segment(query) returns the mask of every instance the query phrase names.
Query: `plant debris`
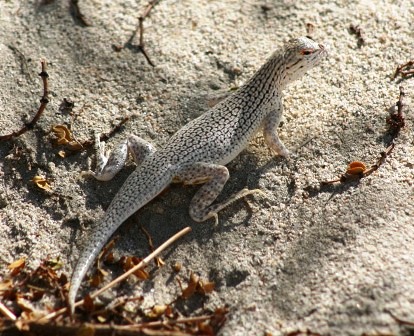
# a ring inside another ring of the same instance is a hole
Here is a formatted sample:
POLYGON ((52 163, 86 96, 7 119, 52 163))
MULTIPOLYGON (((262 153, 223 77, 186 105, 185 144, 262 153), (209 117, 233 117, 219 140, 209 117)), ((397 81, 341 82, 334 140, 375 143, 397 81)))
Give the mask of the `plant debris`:
POLYGON ((299 330, 293 331, 288 333, 284 335, 286 336, 321 336, 323 335, 317 332, 314 332, 309 329, 304 330, 306 331, 299 330))
POLYGON ((38 75, 42 78, 43 86, 43 94, 40 100, 40 106, 37 112, 33 118, 19 130, 13 132, 9 134, 0 136, 0 141, 7 141, 19 136, 23 134, 29 130, 33 129, 34 126, 40 118, 46 108, 46 107, 49 102, 48 95, 49 95, 48 86, 48 78, 49 76, 46 70, 46 61, 42 59, 41 64, 41 71, 38 75))
POLYGON ((195 273, 191 272, 188 280, 187 287, 183 290, 182 284, 179 278, 177 278, 180 287, 182 291, 181 298, 183 299, 187 299, 191 297, 196 293, 198 293, 204 295, 211 293, 214 289, 215 285, 214 282, 211 282, 207 280, 202 279, 198 276, 195 273))
POLYGON ((370 175, 381 167, 385 162, 387 157, 391 154, 395 147, 395 140, 398 136, 402 128, 405 127, 405 115, 404 110, 406 106, 404 102, 405 92, 404 88, 402 86, 399 88, 400 92, 399 99, 395 105, 395 109, 392 109, 389 116, 386 118, 386 122, 389 126, 388 133, 392 136, 388 146, 384 151, 380 153, 380 157, 378 158, 376 163, 367 168, 363 162, 355 161, 350 163, 345 173, 337 179, 320 182, 323 185, 338 183, 344 183, 361 179, 370 175))
POLYGON ((142 15, 138 19, 138 24, 136 29, 126 43, 122 46, 118 45, 114 45, 113 48, 116 52, 120 52, 121 50, 126 48, 133 49, 137 50, 137 51, 142 53, 149 64, 153 67, 155 67, 155 65, 151 60, 145 48, 143 34, 144 36, 144 21, 149 15, 151 11, 160 0, 152 0, 148 2, 148 3, 142 15), (139 42, 138 46, 134 46, 132 42, 135 38, 135 37, 139 31, 139 42))
MULTIPOLYGON (((95 144, 95 140, 91 140, 80 141, 76 139, 71 131, 68 126, 64 125, 56 125, 52 127, 52 131, 56 137, 52 140, 56 146, 64 146, 65 150, 61 150, 57 153, 61 158, 65 158, 76 153, 91 147, 95 144)), ((129 117, 125 117, 108 132, 101 135, 100 137, 100 141, 106 141, 112 137, 116 133, 120 131, 122 127, 129 119, 129 117)))
POLYGON ((41 176, 35 176, 34 178, 33 176, 32 182, 39 188, 46 191, 51 192, 52 190, 52 189, 49 183, 46 178, 45 178, 41 176))
MULTIPOLYGON (((141 225, 141 229, 147 238, 151 253, 152 252, 153 252, 155 248, 154 247, 152 238, 148 231, 142 226, 141 225)), ((165 265, 165 263, 160 257, 156 257, 154 260, 156 264, 157 267, 159 268, 165 265)))
POLYGON ((396 138, 403 127, 405 127, 405 115, 404 110, 406 106, 405 105, 404 100, 405 96, 405 92, 404 87, 400 86, 399 91, 400 89, 400 94, 399 99, 395 105, 395 106, 394 110, 391 110, 390 114, 386 119, 386 121, 389 126, 389 133, 393 136, 391 137, 396 138))
POLYGON ((414 60, 409 60, 409 61, 405 63, 398 66, 394 74, 393 79, 395 79, 399 74, 404 79, 409 77, 414 76, 414 60))
POLYGON ((404 325, 414 327, 414 321, 412 321, 404 320, 398 317, 391 312, 392 311, 386 310, 387 313, 398 323, 402 325, 404 325))
MULTIPOLYGON (((27 269, 27 259, 23 258, 16 260, 7 267, 8 272, 0 281, 0 334, 19 335, 22 331, 31 335, 97 335, 202 335, 211 336, 215 335, 225 322, 228 311, 226 307, 218 308, 213 311, 204 309, 201 316, 183 316, 175 303, 178 299, 182 299, 182 295, 169 304, 156 304, 150 308, 140 309, 129 309, 126 304, 135 304, 140 305, 143 301, 143 297, 128 298, 122 297, 116 299, 104 309, 94 299, 104 290, 113 286, 132 273, 136 275, 136 263, 143 265, 148 265, 151 260, 173 242, 190 230, 186 228, 168 240, 146 258, 141 260, 135 257, 128 257, 130 264, 127 268, 131 270, 95 293, 87 294, 84 299, 75 304, 83 308, 74 316, 75 321, 71 320, 69 316, 62 316, 67 310, 66 308, 44 315, 60 306, 65 306, 69 284, 67 275, 57 272, 62 266, 59 259, 45 258, 33 272, 27 269), (44 298, 46 302, 55 302, 53 306, 47 305, 39 309, 44 298)), ((189 282, 197 291, 203 290, 205 294, 213 290, 210 282, 200 279, 196 276, 191 276, 189 282)), ((113 240, 105 248, 100 258, 106 258, 113 246, 113 240)))

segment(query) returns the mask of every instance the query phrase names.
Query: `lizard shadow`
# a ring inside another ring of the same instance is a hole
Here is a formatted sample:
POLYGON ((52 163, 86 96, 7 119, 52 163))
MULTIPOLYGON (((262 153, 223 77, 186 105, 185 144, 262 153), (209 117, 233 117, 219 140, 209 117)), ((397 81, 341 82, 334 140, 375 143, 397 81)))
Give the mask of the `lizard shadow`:
MULTIPOLYGON (((233 213, 237 214, 237 225, 248 226, 253 213, 243 200, 238 200, 219 212, 219 226, 214 226, 212 219, 202 223, 198 223, 192 220, 188 213, 188 207, 199 186, 184 186, 177 184, 173 184, 168 188, 168 192, 163 192, 148 204, 139 210, 117 229, 115 234, 120 236, 116 248, 119 255, 136 255, 141 256, 148 253, 148 241, 144 234, 140 232, 139 226, 143 225, 150 234, 153 240, 154 246, 158 246, 182 228, 188 226, 192 227, 192 233, 183 239, 190 241, 196 241, 198 245, 203 245, 214 237, 235 230, 234 224, 228 224, 233 213)), ((258 159, 255 155, 246 151, 238 158, 228 165, 231 177, 216 202, 225 201, 230 196, 247 186, 251 189, 257 188, 258 182, 262 172, 270 167, 279 164, 278 160, 270 160, 267 164, 256 171, 258 159), (247 175, 245 171, 256 172, 247 175), (243 165, 243 170, 237 167, 243 165)), ((109 205, 109 201, 116 193, 120 183, 124 180, 134 167, 130 167, 119 176, 117 181, 109 181, 103 185, 99 183, 92 187, 96 189, 96 200, 87 198, 91 205, 101 201, 105 204, 104 208, 109 205)), ((164 253, 165 259, 168 259, 175 248, 173 247, 164 253)), ((83 183, 97 183, 91 179, 83 183)), ((247 204, 256 201, 248 199, 247 204)))

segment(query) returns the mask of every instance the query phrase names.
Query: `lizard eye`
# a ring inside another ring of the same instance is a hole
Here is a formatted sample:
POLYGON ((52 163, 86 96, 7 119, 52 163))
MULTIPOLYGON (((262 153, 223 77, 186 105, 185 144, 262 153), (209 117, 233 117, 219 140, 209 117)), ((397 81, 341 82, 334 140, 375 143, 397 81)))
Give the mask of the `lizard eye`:
POLYGON ((303 49, 299 52, 303 55, 309 55, 315 52, 315 50, 311 49, 303 49))

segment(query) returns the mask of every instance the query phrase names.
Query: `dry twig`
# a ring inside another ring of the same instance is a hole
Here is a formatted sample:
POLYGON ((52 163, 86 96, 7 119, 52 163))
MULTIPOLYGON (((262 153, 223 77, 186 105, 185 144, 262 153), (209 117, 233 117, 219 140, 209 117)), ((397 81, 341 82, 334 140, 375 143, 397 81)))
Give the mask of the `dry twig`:
POLYGON ((41 64, 41 71, 38 75, 42 78, 43 84, 43 95, 40 101, 41 104, 37 112, 33 118, 19 130, 6 135, 0 136, 0 141, 7 141, 11 139, 19 136, 23 134, 29 130, 32 129, 43 113, 49 101, 48 96, 48 82, 47 80, 49 76, 46 70, 46 61, 42 59, 41 64))
POLYGON ((15 315, 1 302, 0 303, 0 312, 5 316, 11 320, 15 321, 17 319, 15 315))
POLYGON ((400 86, 399 91, 400 89, 400 94, 399 99, 395 105, 397 107, 397 111, 391 111, 390 116, 386 117, 386 121, 389 126, 389 132, 391 133, 392 137, 392 141, 397 137, 400 131, 405 125, 405 117, 404 110, 406 105, 405 105, 404 101, 405 95, 405 91, 403 86, 400 86))
POLYGON ((144 20, 147 18, 151 11, 160 0, 151 0, 148 4, 143 13, 138 19, 138 24, 136 29, 126 43, 122 46, 114 46, 114 51, 120 51, 125 48, 132 48, 133 46, 132 42, 135 38, 139 31, 139 43, 137 47, 136 45, 137 50, 143 54, 149 64, 153 67, 155 67, 155 65, 151 60, 145 48, 143 34, 144 36, 144 20))
MULTIPOLYGON (((59 325, 37 321, 22 321, 22 326, 33 335, 94 335, 98 336, 109 335, 140 336, 138 335, 183 336, 200 335, 200 330, 203 335, 213 335, 208 327, 220 328, 226 320, 226 315, 229 309, 223 308, 218 308, 213 313, 200 316, 183 318, 177 318, 169 320, 147 322, 123 325, 87 323, 80 325, 59 325), (191 332, 181 331, 174 328, 180 325, 191 326, 197 326, 198 331, 191 332)), ((8 329, 10 335, 14 330, 16 335, 20 335, 19 331, 15 329, 8 329)))
POLYGON ((413 326, 414 326, 414 321, 410 321, 404 320, 398 317, 391 312, 392 311, 386 310, 387 313, 390 314, 391 317, 398 323, 402 325, 413 326))
POLYGON ((414 76, 414 60, 411 60, 407 62, 398 66, 394 74, 393 79, 394 79, 400 74, 403 79, 404 79, 410 76, 414 76))

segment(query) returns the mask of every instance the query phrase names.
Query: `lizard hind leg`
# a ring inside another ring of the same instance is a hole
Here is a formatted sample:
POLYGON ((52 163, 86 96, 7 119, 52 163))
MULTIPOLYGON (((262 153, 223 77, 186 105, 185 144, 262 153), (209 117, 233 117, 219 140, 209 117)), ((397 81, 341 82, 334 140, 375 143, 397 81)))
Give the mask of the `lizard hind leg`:
POLYGON ((186 184, 195 184, 204 183, 196 193, 191 201, 189 209, 189 213, 192 219, 197 222, 202 222, 210 218, 215 218, 215 225, 218 225, 218 212, 222 210, 234 202, 246 196, 258 192, 262 192, 258 189, 252 190, 244 189, 232 196, 227 200, 223 202, 214 204, 213 203, 222 190, 229 177, 229 172, 225 166, 205 163, 197 163, 185 166, 176 176, 178 180, 182 181, 186 184))

